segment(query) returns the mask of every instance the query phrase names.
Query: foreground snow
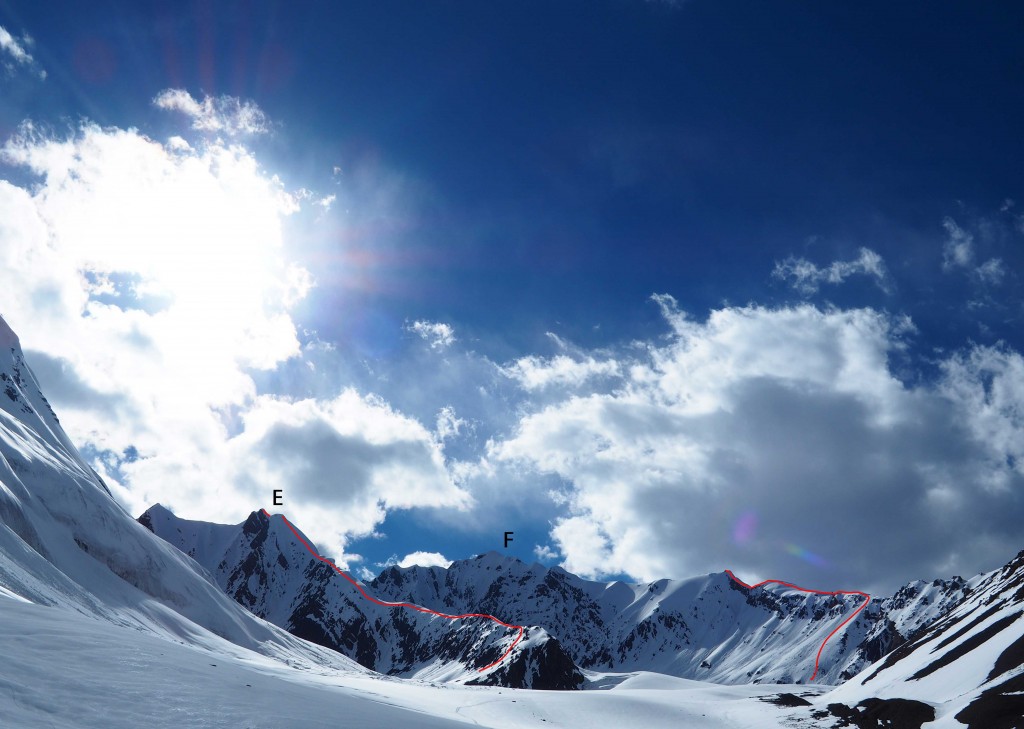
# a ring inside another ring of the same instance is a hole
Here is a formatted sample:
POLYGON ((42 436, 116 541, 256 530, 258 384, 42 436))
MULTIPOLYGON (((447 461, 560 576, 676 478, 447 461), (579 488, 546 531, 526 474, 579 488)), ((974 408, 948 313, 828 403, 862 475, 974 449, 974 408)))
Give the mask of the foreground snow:
POLYGON ((783 690, 806 692, 808 687, 718 686, 650 673, 591 674, 593 691, 553 692, 433 684, 385 677, 363 671, 289 666, 227 642, 211 642, 205 648, 177 643, 133 628, 116 626, 64 608, 40 606, 0 594, 0 644, 4 647, 0 670, 0 727, 101 727, 112 729, 147 727, 388 727, 555 727, 638 726, 652 729, 690 727, 745 729, 794 726, 784 719, 807 710, 782 709, 756 699, 783 690))

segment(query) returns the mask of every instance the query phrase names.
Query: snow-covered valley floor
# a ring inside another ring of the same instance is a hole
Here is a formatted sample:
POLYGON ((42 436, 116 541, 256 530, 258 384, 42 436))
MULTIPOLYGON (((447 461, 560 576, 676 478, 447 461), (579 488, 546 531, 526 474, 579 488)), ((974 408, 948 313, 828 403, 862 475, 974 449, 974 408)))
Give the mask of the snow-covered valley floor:
POLYGON ((650 673, 591 675, 590 691, 552 692, 435 684, 388 678, 355 668, 350 671, 296 669, 225 642, 204 648, 180 644, 129 628, 116 626, 63 608, 38 606, 0 592, 0 727, 102 727, 106 729, 134 729, 141 727, 380 728, 482 726, 507 728, 530 727, 759 728, 800 726, 808 710, 779 708, 756 698, 785 691, 803 694, 825 690, 804 686, 718 686, 650 673))

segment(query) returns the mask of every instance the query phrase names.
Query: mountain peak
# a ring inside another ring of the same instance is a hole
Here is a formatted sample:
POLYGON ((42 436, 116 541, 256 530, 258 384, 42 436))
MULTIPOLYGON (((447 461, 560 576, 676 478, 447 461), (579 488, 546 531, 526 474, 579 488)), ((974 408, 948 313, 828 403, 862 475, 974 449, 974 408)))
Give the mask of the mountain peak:
POLYGON ((145 514, 164 516, 164 515, 175 516, 172 510, 158 502, 149 507, 144 513, 145 514))
POLYGON ((156 503, 149 507, 143 514, 138 517, 137 521, 151 531, 155 533, 157 529, 155 525, 167 521, 171 518, 174 518, 174 514, 160 503, 156 503))
POLYGON ((0 316, 0 347, 7 349, 12 348, 20 348, 20 342, 18 336, 10 327, 2 316, 0 316))
POLYGON ((526 563, 516 557, 493 550, 491 550, 485 553, 479 554, 469 559, 455 560, 449 569, 460 566, 489 569, 515 567, 527 567, 526 563))

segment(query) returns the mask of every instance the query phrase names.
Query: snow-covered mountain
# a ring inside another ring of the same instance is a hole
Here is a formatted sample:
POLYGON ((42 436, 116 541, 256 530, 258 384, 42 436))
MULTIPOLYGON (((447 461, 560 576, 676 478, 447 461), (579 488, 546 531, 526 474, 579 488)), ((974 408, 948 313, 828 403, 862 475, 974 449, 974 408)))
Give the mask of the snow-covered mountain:
MULTIPOLYGON (((725 683, 798 683, 810 680, 818 651, 826 637, 865 601, 857 595, 818 595, 776 584, 748 589, 724 572, 682 580, 663 580, 639 584, 587 581, 556 567, 550 569, 492 555, 443 567, 388 568, 369 585, 385 600, 406 599, 437 609, 496 610, 541 626, 558 638, 579 666, 593 670, 652 670, 681 677, 725 683), (465 587, 479 582, 481 570, 492 575, 485 591, 465 587)), ((964 596, 962 579, 909 584, 893 597, 873 601, 822 650, 816 683, 835 684, 877 659, 923 625, 947 611, 964 596)))
POLYGON ((85 462, 69 440, 26 363, 17 337, 0 317, 0 563, 0 596, 73 611, 96 619, 179 642, 234 650, 236 646, 308 666, 332 666, 340 670, 365 671, 349 660, 305 642, 247 612, 226 596, 191 560, 141 526, 116 503, 100 478, 85 462))
POLYGON ((974 577, 963 584, 964 599, 938 619, 928 623, 876 664, 869 666, 827 696, 827 700, 853 709, 864 704, 869 705, 881 698, 919 701, 936 707, 937 718, 951 718, 974 729, 1011 729, 1024 727, 1024 619, 1024 551, 1000 569, 974 577))
MULTIPOLYGON (((158 504, 141 515, 139 522, 196 560, 231 597, 258 616, 284 628, 295 635, 343 653, 368 668, 391 675, 441 681, 542 689, 575 689, 583 683, 583 675, 557 642, 542 629, 527 622, 519 641, 519 632, 485 618, 471 617, 454 620, 406 608, 382 606, 368 600, 328 564, 312 555, 283 518, 254 511, 243 524, 228 526, 180 519, 158 504), (512 652, 491 668, 480 672, 503 656, 514 642, 512 652)), ((481 610, 438 611, 450 614, 477 613, 481 610)))
MULTIPOLYGON (((565 688, 578 681, 570 663, 594 671, 655 671, 676 676, 725 683, 801 683, 811 678, 822 641, 864 602, 857 595, 817 595, 779 585, 749 588, 722 572, 685 580, 664 580, 643 584, 587 581, 556 567, 550 569, 493 552, 443 567, 390 567, 365 586, 369 594, 383 602, 410 603, 448 614, 482 613, 531 627, 526 634, 540 646, 544 676, 526 676, 529 684, 565 688)), ((206 567, 227 593, 256 613, 302 637, 340 651, 368 667, 399 675, 452 677, 453 664, 477 668, 492 653, 478 651, 465 634, 453 643, 444 637, 451 624, 403 610, 375 606, 300 545, 279 519, 254 512, 244 524, 229 526, 182 520, 157 504, 140 517, 140 521, 206 567), (430 661, 435 645, 443 659, 430 661)), ((960 603, 971 590, 961 578, 908 584, 893 596, 873 601, 822 650, 816 683, 835 684, 854 674, 960 603)), ((496 625, 484 623, 459 626, 459 632, 471 628, 493 635, 496 625)), ((519 673, 514 660, 508 669, 519 673)))

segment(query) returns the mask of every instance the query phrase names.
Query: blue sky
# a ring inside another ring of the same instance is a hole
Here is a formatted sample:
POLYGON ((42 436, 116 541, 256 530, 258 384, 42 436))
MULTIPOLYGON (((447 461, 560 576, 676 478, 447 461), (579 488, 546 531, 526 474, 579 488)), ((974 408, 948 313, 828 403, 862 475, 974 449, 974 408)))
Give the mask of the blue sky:
POLYGON ((834 4, 561 0, 557 2, 191 3, 174 8, 140 3, 0 3, 0 131, 8 224, 0 232, 8 276, 0 311, 13 324, 66 424, 133 511, 157 498, 185 517, 240 521, 283 484, 288 516, 358 571, 419 551, 459 558, 500 546, 504 529, 516 531, 513 554, 597 576, 674 577, 729 567, 739 574, 851 589, 888 588, 907 579, 994 568, 1021 548, 1024 384, 1020 329, 1024 224, 1021 11, 1008 5, 882 3, 834 4))

